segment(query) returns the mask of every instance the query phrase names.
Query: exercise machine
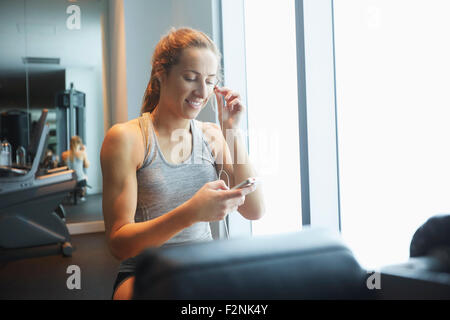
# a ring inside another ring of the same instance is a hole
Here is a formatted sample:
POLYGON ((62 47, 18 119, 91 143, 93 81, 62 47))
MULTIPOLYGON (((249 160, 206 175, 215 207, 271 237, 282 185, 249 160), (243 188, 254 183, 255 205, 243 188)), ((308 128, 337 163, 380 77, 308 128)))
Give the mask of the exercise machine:
POLYGON ((18 248, 57 244, 61 244, 63 256, 71 256, 72 250, 70 235, 62 215, 60 204, 69 192, 74 190, 76 185, 76 175, 74 171, 64 167, 48 170, 38 168, 44 157, 49 131, 46 121, 48 110, 44 109, 39 120, 32 133, 28 153, 33 160, 29 167, 0 167, 0 248, 18 248))

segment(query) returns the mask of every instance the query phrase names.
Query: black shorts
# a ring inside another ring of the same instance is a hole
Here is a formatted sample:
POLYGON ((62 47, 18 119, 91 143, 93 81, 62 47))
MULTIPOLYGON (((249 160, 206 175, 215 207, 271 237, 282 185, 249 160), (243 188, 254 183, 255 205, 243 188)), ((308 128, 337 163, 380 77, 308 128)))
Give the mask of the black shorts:
POLYGON ((115 292, 118 286, 126 280, 131 277, 135 275, 134 274, 133 272, 119 272, 114 283, 113 288, 112 296, 111 298, 113 299, 115 292))
POLYGON ((88 180, 84 179, 82 180, 81 180, 77 182, 77 187, 79 188, 88 186, 87 185, 87 181, 88 180))

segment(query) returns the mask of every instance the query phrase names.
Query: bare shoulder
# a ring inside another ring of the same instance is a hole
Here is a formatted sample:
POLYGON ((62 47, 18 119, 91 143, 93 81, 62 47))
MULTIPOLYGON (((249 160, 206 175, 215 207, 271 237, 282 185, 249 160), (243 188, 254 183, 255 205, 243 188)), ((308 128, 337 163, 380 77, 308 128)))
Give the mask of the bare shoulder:
POLYGON ((62 153, 61 157, 63 161, 66 161, 70 154, 69 155, 70 151, 67 150, 67 151, 62 152, 62 153))
POLYGON ((103 148, 109 149, 109 147, 115 147, 128 148, 131 144, 126 142, 133 142, 135 139, 135 133, 132 125, 128 122, 126 123, 121 123, 113 125, 107 132, 104 139, 103 144, 103 148))
POLYGON ((215 159, 218 160, 223 153, 224 148, 228 148, 219 125, 215 123, 209 122, 203 122, 197 121, 197 127, 201 128, 203 135, 211 150, 215 159))
POLYGON ((137 119, 134 119, 126 122, 113 125, 107 132, 104 139, 100 154, 102 163, 105 160, 112 158, 121 158, 126 157, 134 163, 138 163, 143 156, 144 151, 142 137, 137 119))
POLYGON ((195 121, 199 128, 201 128, 202 132, 205 136, 213 136, 222 135, 222 132, 220 127, 218 124, 211 122, 204 122, 196 120, 195 121))

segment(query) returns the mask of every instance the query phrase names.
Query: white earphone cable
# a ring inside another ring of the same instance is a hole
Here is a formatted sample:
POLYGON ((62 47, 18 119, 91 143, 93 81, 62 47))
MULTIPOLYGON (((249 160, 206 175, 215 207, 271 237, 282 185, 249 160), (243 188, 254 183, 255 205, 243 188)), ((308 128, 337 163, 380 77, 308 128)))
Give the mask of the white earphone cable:
MULTIPOLYGON (((220 180, 223 172, 224 173, 226 177, 227 181, 226 182, 227 187, 230 188, 230 181, 228 173, 224 169, 224 158, 223 160, 224 155, 222 155, 221 168, 219 171, 218 176, 220 180)), ((227 239, 229 239, 229 233, 227 224, 226 217, 223 220, 222 219, 225 230, 227 239)), ((221 129, 223 128, 223 114, 224 110, 222 110, 222 118, 220 119, 219 120, 221 129)), ((218 117, 219 118, 220 118, 219 113, 219 104, 216 98, 217 113, 218 117)))

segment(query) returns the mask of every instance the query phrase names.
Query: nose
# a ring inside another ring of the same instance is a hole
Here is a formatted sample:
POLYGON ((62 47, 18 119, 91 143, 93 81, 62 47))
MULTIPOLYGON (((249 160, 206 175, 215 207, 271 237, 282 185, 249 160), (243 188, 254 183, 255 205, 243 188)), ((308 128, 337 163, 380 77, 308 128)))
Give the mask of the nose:
POLYGON ((208 85, 203 81, 199 81, 194 91, 194 94, 199 98, 206 99, 210 93, 210 89, 208 85))

